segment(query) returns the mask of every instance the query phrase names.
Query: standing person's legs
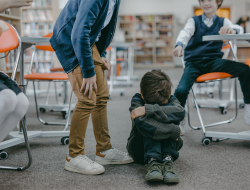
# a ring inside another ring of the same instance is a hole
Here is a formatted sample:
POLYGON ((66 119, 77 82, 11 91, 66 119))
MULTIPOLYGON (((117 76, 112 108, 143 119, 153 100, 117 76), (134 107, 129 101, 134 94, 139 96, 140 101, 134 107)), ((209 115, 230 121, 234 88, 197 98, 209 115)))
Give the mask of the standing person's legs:
POLYGON ((106 77, 103 68, 102 70, 103 64, 100 55, 95 45, 92 50, 93 58, 95 66, 95 68, 96 78, 98 91, 96 95, 96 105, 93 109, 91 113, 91 115, 93 126, 94 133, 96 141, 96 151, 97 153, 108 150, 112 148, 112 146, 110 142, 110 138, 108 126, 107 107, 107 103, 109 99, 109 90, 106 77))
MULTIPOLYGON (((80 66, 77 66, 73 71, 68 74, 71 85, 74 93, 78 99, 75 109, 72 115, 70 132, 69 141, 69 156, 66 156, 66 160, 65 167, 66 170, 83 174, 92 175, 100 174, 105 171, 104 167, 95 162, 91 160, 86 156, 84 151, 85 145, 84 141, 90 114, 96 105, 96 96, 95 91, 92 92, 92 96, 89 100, 88 96, 84 96, 85 89, 80 93, 80 89, 83 82, 82 72, 80 66)), ((97 76, 101 73, 98 72, 100 66, 97 65, 95 68, 97 83, 97 85, 101 77, 97 76)))
POLYGON ((69 140, 69 156, 74 158, 80 154, 81 155, 85 155, 84 149, 85 147, 84 140, 90 114, 96 103, 96 95, 94 91, 92 92, 92 96, 89 100, 88 96, 84 96, 84 94, 85 88, 82 93, 80 90, 81 86, 83 82, 82 72, 80 66, 77 66, 73 71, 68 74, 71 85, 74 93, 78 99, 78 101, 75 107, 74 111, 72 115, 70 131, 69 140))
POLYGON ((106 77, 103 68, 104 65, 98 50, 95 45, 92 49, 92 53, 95 66, 95 70, 97 81, 97 85, 98 91, 96 95, 96 105, 93 109, 91 113, 92 120, 95 138, 97 143, 96 146, 96 154, 95 161, 101 165, 114 164, 125 164, 133 162, 133 159, 126 153, 120 151, 112 147, 110 140, 108 125, 107 108, 107 103, 109 99, 109 91, 106 77))
POLYGON ((246 110, 245 112, 244 121, 246 124, 250 125, 250 67, 247 65, 243 63, 233 62, 235 61, 220 59, 218 59, 212 63, 210 67, 211 67, 211 72, 225 72, 230 74, 238 78, 240 82, 241 88, 243 93, 246 110))

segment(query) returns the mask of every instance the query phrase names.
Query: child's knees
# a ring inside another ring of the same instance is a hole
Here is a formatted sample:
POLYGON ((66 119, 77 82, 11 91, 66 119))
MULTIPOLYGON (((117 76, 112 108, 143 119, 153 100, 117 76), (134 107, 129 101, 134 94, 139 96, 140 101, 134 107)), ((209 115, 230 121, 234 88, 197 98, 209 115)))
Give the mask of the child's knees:
POLYGON ((12 90, 8 89, 1 91, 1 109, 5 112, 11 113, 15 110, 17 103, 17 99, 16 95, 12 90))

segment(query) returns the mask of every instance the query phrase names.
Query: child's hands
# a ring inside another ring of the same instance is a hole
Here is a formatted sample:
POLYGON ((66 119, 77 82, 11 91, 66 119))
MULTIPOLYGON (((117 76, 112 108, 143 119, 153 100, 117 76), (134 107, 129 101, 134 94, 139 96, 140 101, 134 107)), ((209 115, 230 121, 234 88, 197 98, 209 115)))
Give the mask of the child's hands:
POLYGON ((111 66, 110 61, 107 59, 103 57, 100 59, 102 59, 104 66, 103 65, 103 70, 110 70, 111 66))
POLYGON ((135 109, 131 112, 131 118, 133 122, 136 118, 137 118, 146 114, 145 107, 144 105, 143 107, 139 107, 135 109))
POLYGON ((173 51, 173 55, 176 57, 179 56, 177 57, 182 57, 184 52, 183 48, 181 46, 177 46, 173 51))
POLYGON ((8 30, 10 28, 8 26, 5 22, 1 21, 0 22, 0 38, 2 34, 2 33, 8 30))
POLYGON ((233 29, 227 26, 225 26, 221 28, 219 32, 220 35, 231 34, 236 34, 236 31, 233 29))

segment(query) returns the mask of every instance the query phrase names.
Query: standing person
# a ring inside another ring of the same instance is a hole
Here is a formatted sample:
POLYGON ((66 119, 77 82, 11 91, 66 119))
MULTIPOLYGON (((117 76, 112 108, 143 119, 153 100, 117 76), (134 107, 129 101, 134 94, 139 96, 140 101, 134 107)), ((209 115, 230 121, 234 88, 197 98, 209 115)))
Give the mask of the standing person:
MULTIPOLYGON (((189 92, 195 81, 200 75, 212 72, 225 72, 239 78, 239 79, 244 97, 244 101, 246 105, 246 109, 244 118, 244 122, 250 126, 250 70, 249 66, 243 63, 239 63, 229 60, 222 59, 223 55, 222 51, 223 42, 203 42, 202 37, 209 35, 215 35, 236 34, 243 33, 242 27, 238 25, 234 25, 229 19, 216 16, 217 9, 221 7, 223 0, 199 0, 202 11, 203 10, 204 14, 200 16, 195 16, 189 19, 184 29, 180 33, 178 37, 176 46, 173 52, 174 56, 183 56, 184 48, 185 50, 184 58, 186 63, 184 72, 174 95, 180 102, 183 107, 185 107, 186 100, 189 92)), ((185 119, 180 125, 184 133, 185 119)))
MULTIPOLYGON (((0 142, 2 142, 10 132, 14 129, 17 124, 27 112, 29 104, 29 102, 27 98, 22 92, 15 82, 6 74, 2 71, 0 69, 0 142)), ((0 3, 0 12, 2 12, 7 9, 10 8, 16 8, 26 6, 30 6, 30 3, 34 1, 32 0, 1 0, 0 3)), ((2 33, 7 31, 9 28, 4 22, 0 21, 0 38, 2 34, 2 33)))
POLYGON ((72 116, 69 140, 69 153, 66 157, 65 169, 69 171, 85 174, 100 174, 106 170, 100 165, 112 164, 124 164, 133 162, 133 160, 128 154, 112 148, 109 135, 107 113, 107 103, 109 99, 109 93, 107 81, 103 70, 110 70, 110 63, 105 57, 107 48, 110 44, 114 35, 119 8, 120 0, 69 0, 57 20, 54 28, 53 35, 50 41, 64 70, 67 74, 75 95, 78 99, 74 112, 72 116), (84 141, 89 118, 91 114, 96 142, 96 153, 95 162, 91 160, 86 156, 84 151, 85 145, 84 141))

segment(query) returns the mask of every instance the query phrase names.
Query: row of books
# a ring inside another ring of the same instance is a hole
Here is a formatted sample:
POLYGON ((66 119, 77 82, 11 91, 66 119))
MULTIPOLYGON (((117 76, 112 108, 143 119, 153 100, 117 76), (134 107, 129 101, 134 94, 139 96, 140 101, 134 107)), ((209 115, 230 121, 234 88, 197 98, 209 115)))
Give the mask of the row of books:
POLYGON ((51 10, 26 10, 28 11, 23 11, 22 14, 22 18, 23 22, 52 22, 53 20, 52 13, 51 15, 51 10))
POLYGON ((23 36, 27 36, 34 37, 43 36, 48 34, 52 32, 53 30, 53 23, 39 23, 34 22, 30 23, 27 23, 23 24, 23 36))
POLYGON ((52 0, 33 0, 33 2, 31 6, 32 7, 51 7, 52 5, 52 0))

